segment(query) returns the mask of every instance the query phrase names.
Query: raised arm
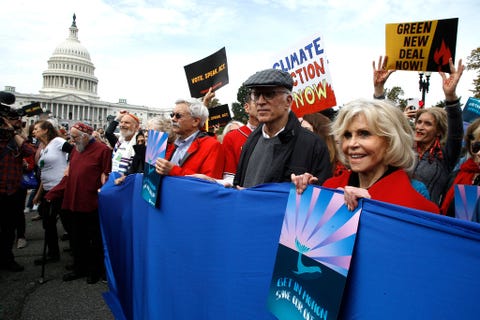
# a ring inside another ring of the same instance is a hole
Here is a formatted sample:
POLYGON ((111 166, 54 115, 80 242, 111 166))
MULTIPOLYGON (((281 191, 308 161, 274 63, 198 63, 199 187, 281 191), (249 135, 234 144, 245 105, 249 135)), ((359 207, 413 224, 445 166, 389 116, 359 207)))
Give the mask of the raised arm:
POLYGON ((373 70, 373 76, 374 94, 374 98, 379 99, 385 99, 384 90, 384 86, 386 82, 389 77, 395 70, 386 70, 388 59, 387 55, 384 57, 380 56, 378 62, 378 69, 374 61, 372 62, 373 70))

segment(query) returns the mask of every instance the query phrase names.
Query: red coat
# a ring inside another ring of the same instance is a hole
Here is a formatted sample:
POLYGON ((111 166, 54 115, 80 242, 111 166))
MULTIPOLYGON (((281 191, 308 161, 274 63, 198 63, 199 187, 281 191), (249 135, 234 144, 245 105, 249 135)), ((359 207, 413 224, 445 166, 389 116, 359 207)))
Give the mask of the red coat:
MULTIPOLYGON (((404 170, 400 169, 393 172, 374 183, 368 190, 373 200, 381 201, 393 204, 434 213, 439 213, 439 209, 436 204, 428 200, 419 193, 412 187, 410 179, 404 170)), ((345 171, 340 175, 326 180, 323 185, 324 187, 333 188, 343 187, 347 186, 351 172, 352 171, 345 171)))
MULTIPOLYGON (((175 165, 170 172, 170 175, 175 176, 183 176, 193 174, 203 174, 216 179, 222 179, 225 160, 224 152, 222 146, 218 140, 203 133, 200 133, 194 140, 187 151, 179 166, 175 165)), ((176 148, 174 145, 170 145, 167 149, 166 154, 166 159, 170 160, 176 148)))
POLYGON ((231 174, 235 174, 236 172, 242 148, 248 137, 252 131, 249 127, 245 125, 235 130, 230 131, 224 136, 222 144, 224 149, 225 155, 225 165, 224 172, 231 174))
POLYGON ((45 199, 50 200, 61 198, 63 195, 62 209, 77 212, 91 212, 98 209, 98 190, 102 185, 101 178, 102 174, 108 175, 111 171, 112 155, 111 149, 101 142, 92 139, 83 152, 78 152, 76 148, 72 149, 69 165, 68 175, 63 177, 63 179, 45 195, 45 199))

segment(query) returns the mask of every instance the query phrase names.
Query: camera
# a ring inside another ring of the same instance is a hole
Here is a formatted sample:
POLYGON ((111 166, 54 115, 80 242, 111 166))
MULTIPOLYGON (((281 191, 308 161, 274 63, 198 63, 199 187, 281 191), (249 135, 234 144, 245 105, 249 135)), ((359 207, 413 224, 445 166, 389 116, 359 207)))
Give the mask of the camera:
POLYGON ((15 97, 12 93, 0 91, 0 125, 4 124, 4 118, 16 118, 26 116, 32 116, 40 114, 43 112, 39 102, 33 102, 18 109, 14 109, 7 104, 13 104, 15 101, 15 97))

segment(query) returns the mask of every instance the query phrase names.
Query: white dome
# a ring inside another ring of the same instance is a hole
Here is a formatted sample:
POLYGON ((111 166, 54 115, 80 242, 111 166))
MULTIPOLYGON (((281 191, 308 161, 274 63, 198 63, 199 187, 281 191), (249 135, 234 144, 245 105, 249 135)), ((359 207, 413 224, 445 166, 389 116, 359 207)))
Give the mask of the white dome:
POLYGON ((61 55, 62 56, 66 55, 71 56, 75 56, 91 61, 89 52, 88 51, 78 40, 79 39, 69 37, 63 42, 59 45, 56 48, 53 53, 53 56, 61 55))
POLYGON ((94 75, 95 67, 91 61, 89 51, 78 41, 78 29, 76 25, 76 17, 74 13, 72 25, 69 29, 69 37, 57 46, 54 51, 48 62, 48 69, 43 72, 44 83, 40 93, 55 96, 71 93, 90 99, 99 99, 97 92, 98 79, 94 75))

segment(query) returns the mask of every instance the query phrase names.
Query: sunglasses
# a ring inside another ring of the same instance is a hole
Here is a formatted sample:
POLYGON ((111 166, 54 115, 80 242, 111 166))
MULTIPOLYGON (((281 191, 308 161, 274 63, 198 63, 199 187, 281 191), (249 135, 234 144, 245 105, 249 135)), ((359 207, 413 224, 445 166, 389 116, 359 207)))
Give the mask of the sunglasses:
POLYGON ((471 149, 472 153, 476 154, 477 153, 480 151, 480 141, 478 141, 471 144, 471 149))
POLYGON ((170 115, 171 118, 174 118, 179 119, 183 117, 184 115, 181 114, 177 112, 177 113, 172 112, 170 115))
POLYGON ((289 92, 285 90, 269 90, 267 91, 251 91, 251 99, 254 101, 258 101, 261 95, 262 96, 267 100, 271 100, 278 94, 279 94, 283 93, 288 94, 289 92))

